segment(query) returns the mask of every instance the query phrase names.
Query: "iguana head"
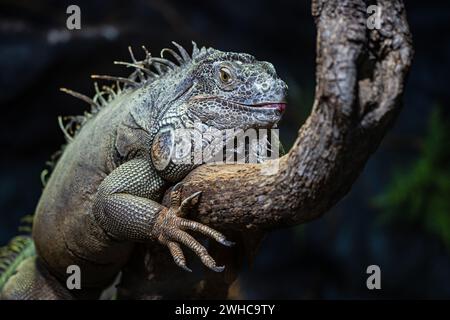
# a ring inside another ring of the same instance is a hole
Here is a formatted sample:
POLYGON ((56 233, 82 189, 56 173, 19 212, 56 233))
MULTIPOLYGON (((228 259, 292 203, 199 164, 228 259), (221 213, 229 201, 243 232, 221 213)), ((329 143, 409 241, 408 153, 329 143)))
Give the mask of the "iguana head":
POLYGON ((158 128, 166 123, 169 119, 180 118, 185 126, 189 123, 199 122, 220 130, 225 129, 270 128, 276 125, 283 114, 286 104, 287 85, 277 75, 272 63, 256 60, 252 55, 241 53, 224 52, 214 49, 205 47, 198 49, 194 42, 193 54, 188 54, 184 48, 174 43, 178 49, 178 53, 170 49, 164 49, 160 58, 149 58, 153 67, 158 66, 162 71, 163 75, 149 85, 149 92, 159 92, 156 103, 160 113, 158 128), (167 51, 179 62, 176 64, 162 57, 167 51))
MULTIPOLYGON (((286 104, 287 85, 278 77, 272 64, 264 61, 259 61, 249 54, 224 52, 210 48, 199 49, 195 45, 191 56, 179 44, 173 43, 179 49, 179 54, 170 49, 164 49, 160 58, 150 58, 154 68, 158 63, 160 68, 167 68, 159 79, 148 86, 148 94, 157 93, 156 97, 150 99, 158 111, 158 122, 151 128, 155 131, 151 152, 153 164, 160 174, 169 181, 179 179, 189 171, 192 158, 189 130, 175 133, 173 129, 199 128, 202 134, 202 152, 212 147, 220 158, 220 151, 225 144, 219 143, 228 136, 220 136, 219 140, 212 141, 207 133, 211 129, 225 130, 230 129, 247 129, 272 128, 278 123, 284 111, 286 104), (162 57, 166 50, 177 60, 178 66, 162 57), (170 161, 176 159, 188 165, 185 171, 170 161), (188 141, 186 145, 181 141, 188 141)), ((259 154, 255 148, 252 153, 259 154)), ((215 159, 215 152, 211 159, 215 159)))
POLYGON ((257 60, 249 54, 224 52, 213 49, 205 49, 203 53, 199 53, 193 63, 191 74, 193 86, 188 99, 186 112, 189 117, 219 129, 236 128, 270 128, 277 124, 283 114, 286 104, 287 85, 277 76, 275 69, 271 63, 257 60))

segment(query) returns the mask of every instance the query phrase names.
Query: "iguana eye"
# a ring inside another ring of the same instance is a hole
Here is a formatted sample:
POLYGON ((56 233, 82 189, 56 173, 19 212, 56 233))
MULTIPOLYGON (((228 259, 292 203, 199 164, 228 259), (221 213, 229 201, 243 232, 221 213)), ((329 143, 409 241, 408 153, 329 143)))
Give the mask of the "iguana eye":
POLYGON ((230 84, 232 81, 232 75, 230 69, 229 69, 225 67, 221 67, 219 70, 220 80, 225 84, 230 84))

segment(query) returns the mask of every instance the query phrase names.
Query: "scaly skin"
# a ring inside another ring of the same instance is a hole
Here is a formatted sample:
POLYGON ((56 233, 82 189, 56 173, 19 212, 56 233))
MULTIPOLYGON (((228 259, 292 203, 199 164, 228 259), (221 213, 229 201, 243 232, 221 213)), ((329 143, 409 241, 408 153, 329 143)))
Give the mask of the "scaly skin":
POLYGON ((3 287, 2 299, 50 299, 97 298, 103 289, 110 284, 127 261, 136 243, 147 243, 166 246, 178 266, 189 271, 182 250, 183 245, 194 251, 204 264, 212 270, 220 272, 224 267, 218 266, 203 246, 187 232, 195 230, 225 245, 231 245, 222 234, 204 225, 183 218, 190 205, 200 194, 195 194, 181 202, 180 193, 182 185, 178 184, 173 188, 171 205, 168 209, 160 204, 162 196, 167 189, 185 177, 196 165, 176 164, 168 156, 173 150, 172 139, 176 129, 191 127, 194 122, 202 122, 203 129, 256 128, 271 128, 279 121, 283 110, 287 86, 277 76, 271 63, 257 61, 251 55, 223 52, 194 46, 192 56, 176 43, 179 53, 166 49, 161 53, 170 52, 177 63, 161 58, 153 58, 146 50, 146 59, 137 62, 132 53, 133 65, 136 69, 128 79, 117 79, 126 83, 121 90, 108 88, 91 99, 71 91, 66 91, 92 104, 92 113, 84 117, 74 117, 76 129, 74 136, 70 136, 71 123, 63 129, 69 140, 46 185, 37 207, 32 232, 37 254, 21 263, 16 274, 3 287), (71 292, 65 288, 68 265, 78 265, 81 270, 81 289, 71 292), (157 72, 150 71, 152 66, 157 72))

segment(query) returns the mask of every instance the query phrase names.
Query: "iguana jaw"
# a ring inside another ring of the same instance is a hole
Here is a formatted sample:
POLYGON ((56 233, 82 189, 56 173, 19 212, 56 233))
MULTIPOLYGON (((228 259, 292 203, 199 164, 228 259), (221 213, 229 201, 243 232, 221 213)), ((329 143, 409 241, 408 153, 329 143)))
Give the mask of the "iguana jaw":
POLYGON ((256 112, 261 111, 276 111, 280 114, 280 118, 284 112, 286 108, 287 104, 285 100, 269 102, 261 102, 254 104, 247 104, 229 100, 222 99, 217 97, 216 99, 227 102, 231 104, 237 105, 254 111, 256 112))
POLYGON ((234 103, 245 106, 253 108, 264 109, 269 109, 273 110, 273 109, 277 110, 281 113, 283 113, 285 111, 287 104, 285 101, 280 101, 282 102, 266 102, 255 104, 243 104, 234 102, 234 103))
POLYGON ((261 102, 253 104, 248 104, 227 99, 226 99, 216 96, 199 95, 192 98, 191 97, 191 101, 210 100, 218 100, 218 101, 236 105, 243 107, 253 108, 255 109, 278 110, 281 114, 285 111, 287 104, 286 100, 284 99, 283 99, 279 101, 271 101, 261 102))
POLYGON ((209 123, 218 130, 238 127, 244 129, 251 128, 255 129, 262 128, 272 128, 280 121, 286 107, 286 103, 283 97, 276 98, 276 100, 258 100, 253 103, 249 101, 241 101, 237 102, 234 98, 222 97, 215 95, 197 95, 189 99, 187 111, 190 119, 197 119, 202 122, 209 123))

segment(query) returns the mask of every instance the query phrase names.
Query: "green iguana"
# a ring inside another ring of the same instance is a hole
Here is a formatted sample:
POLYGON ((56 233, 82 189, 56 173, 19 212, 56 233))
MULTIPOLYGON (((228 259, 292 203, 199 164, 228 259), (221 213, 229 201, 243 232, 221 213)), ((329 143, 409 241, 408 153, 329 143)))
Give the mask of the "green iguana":
POLYGON ((194 42, 192 54, 173 41, 178 52, 167 48, 162 50, 160 57, 154 57, 144 48, 146 56, 142 61, 136 60, 130 48, 132 62, 117 62, 136 69, 128 78, 104 76, 92 77, 115 81, 114 85, 100 91, 96 84, 96 95, 92 98, 66 89, 62 90, 91 104, 91 111, 83 116, 70 117, 65 125, 60 117, 60 124, 68 141, 64 147, 46 184, 35 212, 31 238, 23 237, 15 240, 1 252, 0 296, 4 299, 55 299, 98 298, 103 290, 112 282, 127 262, 134 247, 139 243, 166 246, 177 265, 189 271, 180 245, 190 248, 209 269, 219 272, 225 268, 217 265, 204 247, 186 231, 197 231, 226 246, 232 245, 222 234, 207 226, 183 217, 200 194, 196 193, 181 201, 180 192, 182 185, 178 183, 199 164, 174 162, 172 158, 176 129, 191 127, 196 122, 202 123, 203 128, 226 129, 272 128, 278 123, 284 110, 287 86, 277 75, 272 63, 258 61, 249 54, 223 52, 210 48, 198 48, 194 42), (76 264, 82 272, 82 289, 70 291, 66 286, 67 267, 76 264), (164 192, 173 185, 170 208, 160 204, 164 192), (163 58, 170 53, 173 59, 163 58))

